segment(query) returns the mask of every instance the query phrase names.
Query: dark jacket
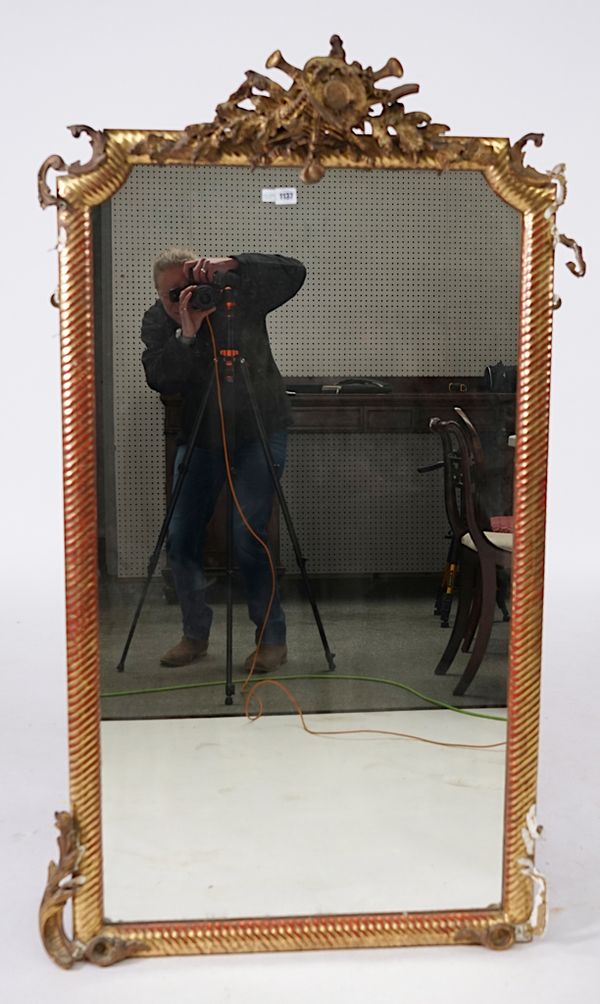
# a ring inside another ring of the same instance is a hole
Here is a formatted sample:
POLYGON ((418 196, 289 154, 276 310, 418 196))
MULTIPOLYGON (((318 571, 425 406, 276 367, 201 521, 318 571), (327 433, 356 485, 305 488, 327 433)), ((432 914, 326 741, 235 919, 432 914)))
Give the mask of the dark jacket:
MULTIPOLYGON (((295 295, 304 283, 306 270, 298 260, 277 255, 241 254, 233 256, 238 260, 235 316, 232 343, 246 360, 267 434, 291 425, 291 414, 283 382, 272 355, 266 327, 266 315, 295 295)), ((151 388, 165 395, 181 395, 183 399, 181 442, 187 442, 213 369, 211 341, 206 320, 202 325, 192 346, 183 346, 175 336, 177 325, 166 313, 158 300, 144 315, 141 336, 146 347, 142 356, 147 382, 151 388)), ((226 400, 235 408, 234 443, 238 444, 259 438, 242 376, 238 369, 233 387, 223 383, 226 400)), ((218 447, 221 441, 215 392, 213 387, 196 443, 202 446, 218 447)), ((226 346, 228 332, 223 310, 219 308, 210 316, 218 346, 226 346)))

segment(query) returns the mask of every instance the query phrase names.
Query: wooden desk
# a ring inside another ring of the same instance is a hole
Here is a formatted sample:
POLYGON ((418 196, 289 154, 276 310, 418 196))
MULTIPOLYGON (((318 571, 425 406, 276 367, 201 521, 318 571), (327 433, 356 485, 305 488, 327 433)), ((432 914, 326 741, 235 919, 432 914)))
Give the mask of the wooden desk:
MULTIPOLYGON (((493 393, 485 389, 483 378, 461 377, 392 378, 376 377, 380 382, 390 384, 393 389, 388 393, 365 393, 297 392, 290 396, 293 420, 292 435, 312 434, 391 433, 407 434, 428 433, 430 418, 454 418, 453 408, 459 406, 465 411, 479 432, 486 457, 489 487, 485 500, 487 509, 496 514, 512 512, 512 474, 515 453, 508 445, 508 438, 515 429, 515 395, 493 393)), ((224 544, 225 538, 224 495, 218 503, 208 534, 206 553, 206 568, 216 571, 224 567, 224 544)), ((181 405, 180 398, 162 398, 165 409, 166 475, 167 496, 170 492, 181 405)), ((273 553, 279 565, 279 511, 276 503, 268 535, 273 553)), ((339 378, 315 377, 304 379, 286 379, 286 386, 311 385, 317 387, 339 383, 339 378)))
MULTIPOLYGON (((486 458, 487 483, 481 494, 485 507, 495 514, 511 513, 513 509, 513 477, 514 451, 508 445, 508 438, 515 430, 515 394, 491 392, 485 389, 483 378, 462 377, 448 378, 393 378, 377 377, 379 381, 392 387, 389 393, 366 393, 297 392, 291 398, 294 423, 292 434, 313 433, 399 433, 403 434, 428 433, 431 418, 449 419, 454 417, 453 409, 457 406, 464 410, 479 433, 486 458)), ((336 379, 314 378, 301 384, 332 385, 340 382, 336 379)), ((296 381, 287 380, 290 389, 296 381)))
MULTIPOLYGON (((293 432, 352 432, 373 433, 388 432, 425 433, 429 431, 429 420, 434 417, 445 419, 453 417, 453 408, 458 406, 463 409, 481 434, 505 431, 504 442, 514 429, 515 395, 492 393, 483 389, 483 380, 474 381, 470 378, 460 378, 454 381, 442 378, 400 378, 392 379, 378 378, 381 382, 392 385, 392 392, 375 394, 368 391, 363 393, 297 392, 290 396, 293 414, 293 432), (449 386, 466 386, 466 391, 449 391, 449 386)), ((316 384, 336 384, 335 380, 318 378, 313 381, 302 381, 302 386, 312 382, 316 384)), ((292 388, 300 382, 288 380, 287 387, 292 388)))

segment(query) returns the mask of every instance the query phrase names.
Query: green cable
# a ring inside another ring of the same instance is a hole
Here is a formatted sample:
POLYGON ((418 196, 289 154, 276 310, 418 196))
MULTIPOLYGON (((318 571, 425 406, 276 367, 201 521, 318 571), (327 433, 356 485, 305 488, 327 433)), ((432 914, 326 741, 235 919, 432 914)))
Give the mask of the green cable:
MULTIPOLYGON (((345 680, 378 683, 395 687, 403 690, 435 706, 468 716, 507 723, 507 719, 501 717, 465 709, 454 706, 430 697, 407 685, 385 678, 340 674, 336 673, 332 674, 300 674, 281 677, 262 677, 254 682, 267 681, 285 682, 293 680, 345 680)), ((140 690, 109 692, 100 695, 102 699, 179 691, 189 689, 196 689, 223 686, 223 680, 188 684, 174 685, 140 690)), ((245 684, 245 679, 232 680, 233 684, 245 684)))

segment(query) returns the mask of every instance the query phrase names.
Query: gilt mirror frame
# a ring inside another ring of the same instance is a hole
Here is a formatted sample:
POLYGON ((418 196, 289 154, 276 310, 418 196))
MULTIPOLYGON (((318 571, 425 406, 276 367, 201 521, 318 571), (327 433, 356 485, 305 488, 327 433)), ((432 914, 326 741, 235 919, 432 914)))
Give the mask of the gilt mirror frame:
POLYGON ((289 89, 251 70, 242 84, 217 110, 214 121, 177 131, 93 130, 86 126, 70 126, 73 136, 88 134, 93 148, 90 161, 68 165, 58 156, 48 157, 39 173, 41 206, 57 206, 59 239, 59 293, 61 338, 67 610, 68 700, 71 811, 56 814, 60 856, 51 866, 40 914, 41 937, 51 957, 66 969, 82 958, 104 966, 126 957, 308 949, 475 943, 499 950, 529 940, 545 928, 545 883, 534 864, 536 777, 537 772, 551 335, 553 310, 560 304, 553 291, 555 246, 559 241, 573 249, 577 261, 567 263, 573 275, 586 271, 578 244, 557 232, 556 214, 567 193, 563 165, 543 173, 523 163, 526 142, 541 146, 541 134, 529 134, 514 144, 505 138, 455 137, 424 113, 405 109, 404 100, 418 91, 418 84, 378 85, 382 79, 404 75, 400 63, 393 58, 377 72, 346 59, 340 38, 333 35, 329 56, 311 58, 301 70, 289 65, 277 50, 266 63, 291 77, 289 89), (97 583, 92 210, 116 193, 136 165, 196 165, 297 167, 305 184, 317 184, 329 168, 482 172, 493 192, 522 214, 516 448, 514 484, 515 543, 512 586, 502 902, 497 908, 444 912, 311 916, 184 922, 105 923, 103 912, 100 769, 99 616, 97 583), (73 934, 65 932, 64 909, 72 899, 73 934), (58 172, 54 194, 45 179, 50 168, 58 172))

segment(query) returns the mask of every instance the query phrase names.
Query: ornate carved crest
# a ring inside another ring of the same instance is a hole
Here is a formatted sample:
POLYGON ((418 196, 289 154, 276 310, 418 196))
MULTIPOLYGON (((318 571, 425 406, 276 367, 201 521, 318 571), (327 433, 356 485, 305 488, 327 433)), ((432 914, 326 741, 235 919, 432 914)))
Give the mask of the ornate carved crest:
POLYGON ((443 152, 443 162, 462 156, 486 156, 485 146, 478 141, 453 140, 445 136, 450 126, 433 122, 428 114, 418 111, 406 111, 402 99, 419 91, 419 84, 401 84, 390 89, 378 86, 379 81, 391 77, 401 78, 404 71, 399 61, 392 57, 377 72, 356 62, 347 63, 341 39, 336 34, 330 39, 331 49, 328 56, 311 58, 302 69, 290 65, 278 49, 268 58, 266 66, 284 71, 293 80, 289 90, 256 71, 247 71, 246 79, 228 100, 217 106, 214 122, 187 126, 181 138, 166 141, 156 134, 150 134, 131 151, 136 155, 148 155, 158 160, 185 155, 186 161, 214 161, 226 154, 243 153, 254 166, 268 165, 281 155, 298 157, 303 161, 302 178, 305 182, 319 182, 325 173, 324 161, 335 155, 351 161, 376 164, 386 155, 403 156, 415 162, 425 155, 443 152))

